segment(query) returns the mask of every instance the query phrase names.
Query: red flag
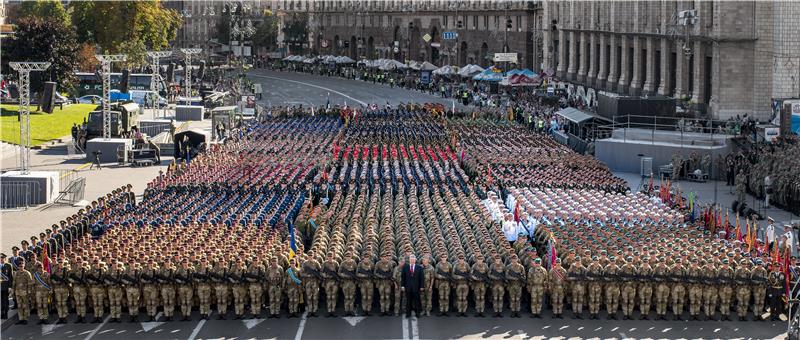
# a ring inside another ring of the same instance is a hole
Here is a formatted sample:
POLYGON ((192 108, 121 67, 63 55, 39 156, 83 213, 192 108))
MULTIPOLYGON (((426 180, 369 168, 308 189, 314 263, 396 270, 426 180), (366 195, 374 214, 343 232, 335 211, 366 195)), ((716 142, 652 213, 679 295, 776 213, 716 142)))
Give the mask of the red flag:
POLYGON ((51 271, 50 261, 48 252, 48 248, 46 243, 43 244, 42 259, 43 269, 50 273, 51 271))
POLYGON ((738 213, 737 212, 736 220, 736 224, 735 228, 736 230, 736 240, 740 241, 741 242, 743 241, 740 226, 740 222, 738 213))
POLYGON ((788 299, 790 296, 790 277, 791 273, 790 266, 790 259, 791 255, 790 250, 791 248, 787 245, 784 250, 785 252, 783 261, 782 266, 782 270, 784 274, 785 278, 785 282, 786 296, 788 299))
POLYGON ((515 222, 519 222, 520 220, 520 204, 519 200, 517 200, 515 205, 514 212, 514 220, 515 222))
POLYGON ((725 239, 730 239, 731 234, 730 236, 729 223, 729 211, 726 210, 725 220, 725 224, 724 228, 725 232, 725 239))

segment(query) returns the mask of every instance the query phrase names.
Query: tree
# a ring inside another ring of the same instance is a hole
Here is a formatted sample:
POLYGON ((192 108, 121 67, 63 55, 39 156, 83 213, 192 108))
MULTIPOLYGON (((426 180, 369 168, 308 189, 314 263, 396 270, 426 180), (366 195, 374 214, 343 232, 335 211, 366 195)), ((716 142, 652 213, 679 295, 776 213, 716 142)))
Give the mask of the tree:
MULTIPOLYGON (((20 20, 17 24, 16 32, 12 39, 2 46, 3 64, 3 74, 12 74, 8 65, 8 61, 33 61, 50 62, 51 66, 41 79, 48 79, 57 83, 59 87, 64 89, 71 88, 75 80, 74 71, 78 64, 78 47, 74 30, 63 23, 55 20, 43 20, 35 16, 31 16, 20 20)), ((42 88, 42 82, 31 82, 31 90, 37 92, 42 88)))
POLYGON ((253 37, 253 46, 256 48, 264 48, 271 51, 276 44, 278 29, 278 23, 275 16, 267 15, 261 23, 259 24, 253 37))
POLYGON ((128 66, 138 66, 145 62, 144 54, 148 50, 160 50, 168 48, 170 41, 174 39, 181 24, 181 18, 175 10, 163 8, 161 1, 121 1, 77 2, 72 12, 72 17, 79 39, 83 42, 89 42, 96 43, 104 53, 128 53, 128 66))
POLYGON ((292 17, 292 20, 283 27, 283 31, 290 53, 295 54, 302 54, 302 44, 308 42, 308 18, 304 15, 292 17))
POLYGON ((23 1, 20 7, 19 19, 35 17, 45 20, 52 20, 64 23, 69 28, 70 17, 60 1, 50 0, 38 0, 36 1, 23 1))
POLYGON ((78 63, 77 70, 84 72, 93 72, 98 69, 99 62, 95 56, 97 53, 95 45, 90 43, 84 43, 79 45, 78 52, 78 63))

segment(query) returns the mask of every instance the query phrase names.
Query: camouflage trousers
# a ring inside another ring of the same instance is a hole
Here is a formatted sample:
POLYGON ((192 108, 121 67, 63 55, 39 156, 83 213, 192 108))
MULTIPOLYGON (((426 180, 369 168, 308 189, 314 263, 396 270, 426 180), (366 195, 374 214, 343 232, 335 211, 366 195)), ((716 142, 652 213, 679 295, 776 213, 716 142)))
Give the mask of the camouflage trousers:
POLYGON ((125 288, 126 294, 126 298, 129 316, 133 317, 138 316, 140 304, 141 289, 137 286, 129 286, 125 288))
POLYGON ((282 300, 282 296, 283 292, 281 286, 276 283, 273 283, 268 286, 269 300, 269 306, 270 310, 269 311, 270 315, 278 315, 280 312, 280 307, 282 300))
POLYGON ((492 305, 494 313, 501 313, 503 308, 503 301, 505 293, 505 288, 502 282, 492 282, 492 305))
POLYGON ((344 309, 346 313, 350 313, 354 312, 355 304, 355 299, 357 288, 355 280, 346 279, 348 280, 342 280, 341 285, 342 291, 344 298, 344 309))
POLYGON ((181 314, 187 318, 191 316, 192 304, 193 294, 194 292, 190 284, 184 284, 179 286, 178 290, 179 302, 181 309, 181 314))
POLYGON ((572 310, 574 314, 578 314, 582 313, 583 308, 585 301, 585 292, 586 288, 584 282, 573 282, 571 291, 572 295, 572 310))
POLYGON ((55 285, 54 290, 55 306, 59 318, 66 318, 69 313, 68 306, 68 302, 70 293, 68 287, 64 285, 55 285))
POLYGON ((638 295, 639 299, 639 306, 640 312, 644 318, 650 313, 652 304, 653 286, 649 283, 640 283, 637 288, 638 295))
POLYGON ((683 284, 677 283, 673 285, 671 293, 671 298, 673 310, 673 314, 679 317, 682 315, 684 308, 684 303, 686 299, 686 290, 683 284))
POLYGON ((522 285, 518 282, 512 282, 508 284, 510 308, 512 312, 519 312, 521 309, 522 285))
POLYGON ((104 302, 106 295, 106 291, 104 286, 100 285, 95 285, 90 288, 90 291, 93 303, 93 312, 95 317, 97 318, 101 317, 104 313, 104 302))
POLYGON ((746 317, 747 315, 750 298, 750 287, 746 285, 739 285, 736 290, 737 304, 737 315, 740 317, 746 317))
POLYGON ((613 282, 605 284, 605 303, 608 315, 615 315, 619 307, 619 301, 620 291, 619 284, 613 282))
POLYGON ((465 313, 468 305, 468 299, 467 301, 469 290, 469 284, 465 281, 459 281, 455 283, 456 303, 456 309, 458 313, 465 313))
POLYGON ((123 288, 120 286, 112 286, 108 288, 108 297, 110 313, 110 317, 118 320, 121 316, 122 310, 122 302, 124 295, 123 288))
POLYGON ((170 284, 166 284, 161 286, 161 291, 162 303, 164 312, 164 316, 169 318, 173 317, 175 308, 176 300, 176 293, 175 286, 170 284))
POLYGON ((30 315, 31 306, 30 305, 30 294, 26 291, 15 291, 15 295, 17 300, 17 306, 16 304, 18 315, 18 319, 22 321, 22 320, 27 321, 30 315))
MULTIPOLYGON (((561 315, 563 312, 565 294, 565 287, 560 284, 556 284, 552 286, 550 292, 550 296, 554 315, 561 315)), ((544 288, 542 287, 541 289, 537 289, 536 296, 532 294, 531 296, 532 312, 537 315, 540 314, 542 306, 542 301, 544 297, 544 288), (537 304, 537 308, 536 311, 533 311, 534 298, 537 304)))
POLYGON ((634 283, 627 282, 622 285, 621 292, 621 300, 622 310, 623 316, 630 316, 633 312, 635 306, 636 296, 636 288, 634 283))
POLYGON ((227 283, 218 283, 214 286, 216 301, 218 312, 222 317, 227 313, 229 302, 229 291, 227 283))
POLYGON ((703 290, 701 285, 696 284, 692 284, 689 288, 690 315, 695 316, 699 314, 702 304, 703 290))
POLYGON ((324 280, 323 284, 325 289, 326 294, 326 298, 327 304, 326 302, 327 309, 329 313, 334 313, 336 308, 336 304, 338 293, 338 282, 334 280, 324 280))
POLYGON ((255 318, 261 313, 262 299, 264 289, 261 282, 254 282, 248 284, 248 288, 251 312, 255 318))
POLYGON ((437 286, 439 302, 439 309, 441 313, 446 313, 449 311, 450 289, 450 282, 443 280, 439 281, 437 286))
POLYGON ((714 315, 716 311, 717 302, 719 297, 718 294, 718 290, 715 285, 704 285, 703 290, 703 307, 704 313, 708 318, 714 315))
POLYGON ((157 286, 153 284, 146 284, 143 289, 144 298, 148 315, 152 317, 156 316, 158 305, 159 295, 159 291, 157 286))
POLYGON ((199 302, 199 310, 201 315, 207 316, 211 314, 211 286, 207 283, 198 283, 196 290, 196 294, 198 298, 199 302))
POLYGON ((319 287, 319 282, 315 279, 306 278, 303 282, 303 286, 305 293, 305 298, 307 309, 309 313, 317 313, 318 309, 319 295, 320 285, 319 287))
POLYGON ((391 292, 392 286, 389 280, 382 279, 377 282, 377 288, 379 292, 379 297, 380 307, 381 313, 385 313, 389 312, 391 303, 391 292))
MULTIPOLYGON (((475 304, 475 308, 477 313, 483 313, 485 309, 486 284, 482 282, 472 283, 472 287, 474 298, 475 304)), ((429 306, 426 310, 426 308, 422 308, 427 312, 431 311, 429 306)), ((425 292, 427 297, 430 298, 430 295, 427 290, 425 292)), ((427 304, 430 305, 430 300, 427 304)))
POLYGON ((589 301, 588 304, 589 314, 595 315, 599 313, 602 297, 602 283, 593 281, 589 283, 588 288, 589 301))
MULTIPOLYGON (((286 292, 288 302, 287 304, 289 313, 295 314, 298 313, 301 294, 301 287, 294 283, 290 283, 290 285, 295 285, 287 287, 286 292)), ((274 307, 275 313, 272 315, 277 315, 280 311, 280 300, 278 300, 274 307)), ((270 311, 272 312, 273 308, 271 303, 270 311)))
POLYGON ((730 310, 731 300, 733 293, 733 287, 729 285, 724 285, 719 288, 719 303, 720 311, 725 318, 730 314, 730 310))
POLYGON ((361 296, 361 300, 360 302, 362 309, 365 313, 370 313, 372 308, 374 292, 374 285, 371 279, 360 279, 358 282, 358 287, 360 291, 361 296))
POLYGON ((753 297, 754 302, 753 307, 753 311, 756 316, 759 317, 763 314, 765 310, 764 306, 766 295, 766 290, 764 286, 752 286, 751 289, 753 297))
POLYGON ((34 294, 38 316, 40 320, 46 320, 49 314, 49 310, 50 290, 48 289, 44 289, 36 288, 34 294))
POLYGON ((669 302, 670 288, 666 283, 662 282, 656 286, 656 313, 661 316, 665 315, 667 311, 667 307, 669 302))

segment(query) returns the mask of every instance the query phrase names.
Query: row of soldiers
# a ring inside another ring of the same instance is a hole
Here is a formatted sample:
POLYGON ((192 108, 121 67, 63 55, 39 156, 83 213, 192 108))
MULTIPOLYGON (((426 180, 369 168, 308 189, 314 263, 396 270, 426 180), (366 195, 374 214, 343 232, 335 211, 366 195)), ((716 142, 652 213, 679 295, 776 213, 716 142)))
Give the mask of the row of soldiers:
MULTIPOLYGON (((311 253, 300 253, 285 269, 281 264, 282 257, 244 262, 243 258, 223 257, 211 265, 204 256, 196 268, 185 258, 175 264, 169 256, 160 265, 151 257, 129 263, 113 262, 108 266, 97 258, 87 262, 78 257, 74 266, 67 261, 55 261, 49 273, 40 261, 27 266, 24 258, 18 258, 14 279, 20 323, 26 323, 31 309, 35 308, 41 323, 47 323, 50 308, 55 308, 59 323, 65 323, 70 307, 74 308, 80 323, 86 320, 88 306, 94 310, 94 322, 100 322, 105 306, 109 308, 111 322, 119 322, 125 305, 132 321, 136 321, 142 306, 152 322, 160 306, 168 322, 173 319, 177 305, 183 320, 190 319, 193 306, 197 306, 203 320, 212 314, 212 304, 216 305, 219 320, 224 318, 231 303, 237 320, 243 318, 248 310, 255 318, 261 314, 262 301, 268 303, 269 317, 278 318, 285 295, 290 317, 298 315, 302 299, 310 316, 316 316, 319 309, 320 290, 325 292, 328 316, 335 315, 340 290, 346 315, 355 315, 356 295, 360 291, 360 305, 364 315, 371 315, 376 290, 381 315, 399 314, 403 295, 399 273, 407 257, 401 257, 398 264, 387 254, 375 263, 367 256, 357 260, 349 252, 340 263, 331 256, 320 264, 311 253)), ((422 258, 425 280, 422 292, 422 312, 429 316, 437 296, 439 315, 447 315, 451 307, 451 294, 456 298, 452 305, 458 316, 466 316, 471 291, 477 317, 484 315, 488 290, 494 316, 501 317, 507 296, 512 317, 519 317, 522 310, 523 292, 529 293, 531 317, 540 317, 546 297, 551 304, 554 317, 561 319, 566 302, 571 303, 573 317, 581 318, 585 305, 591 318, 597 318, 603 305, 610 318, 615 318, 620 308, 624 319, 631 318, 637 305, 643 319, 648 318, 651 308, 655 307, 656 319, 664 319, 669 307, 677 319, 681 319, 686 305, 692 319, 697 319, 702 311, 707 318, 714 318, 718 307, 723 319, 728 320, 735 299, 738 318, 745 321, 752 300, 752 309, 757 319, 762 316, 767 289, 782 289, 784 278, 780 272, 768 273, 760 261, 753 264, 748 258, 733 264, 724 259, 720 265, 695 259, 686 264, 679 258, 672 261, 642 257, 616 258, 612 256, 576 257, 567 270, 561 266, 562 258, 557 258, 548 270, 535 252, 530 250, 521 258, 513 254, 506 263, 496 254, 489 263, 480 255, 469 261, 461 254, 452 264, 444 254, 434 265, 429 255, 422 258), (527 269, 521 261, 528 261, 527 269)))

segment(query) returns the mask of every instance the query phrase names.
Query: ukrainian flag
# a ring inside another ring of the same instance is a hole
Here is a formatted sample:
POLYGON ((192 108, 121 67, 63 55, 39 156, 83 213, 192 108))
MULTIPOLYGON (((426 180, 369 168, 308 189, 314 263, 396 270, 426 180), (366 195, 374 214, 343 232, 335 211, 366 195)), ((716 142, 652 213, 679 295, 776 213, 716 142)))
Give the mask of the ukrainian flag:
POLYGON ((294 229, 292 221, 289 221, 289 226, 290 246, 288 259, 290 260, 295 257, 297 250, 297 246, 296 246, 294 229))

